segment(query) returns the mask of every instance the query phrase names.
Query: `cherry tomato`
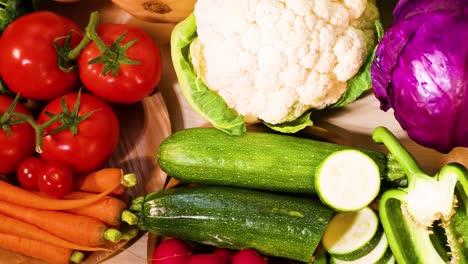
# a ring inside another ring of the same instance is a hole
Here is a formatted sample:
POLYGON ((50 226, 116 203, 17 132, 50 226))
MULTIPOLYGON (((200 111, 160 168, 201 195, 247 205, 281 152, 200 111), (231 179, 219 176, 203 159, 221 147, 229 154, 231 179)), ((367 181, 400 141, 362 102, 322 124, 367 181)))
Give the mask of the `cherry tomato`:
MULTIPOLYGON (((42 139, 42 150, 41 157, 47 161, 54 161, 61 162, 69 166, 74 174, 79 175, 85 174, 101 168, 109 159, 116 148, 119 140, 119 123, 116 115, 108 104, 101 99, 91 94, 75 92, 64 96, 64 101, 69 113, 62 120, 55 122, 45 130, 42 139), (70 128, 62 130, 56 133, 53 132, 67 122, 70 128), (77 109, 77 113, 74 113, 74 109, 77 109), (78 108, 74 107, 78 103, 78 108)), ((51 118, 47 113, 58 114, 63 111, 62 106, 62 98, 57 98, 47 104, 38 117, 38 123, 42 124, 51 118)))
POLYGON ((59 198, 63 197, 67 193, 71 192, 73 184, 73 176, 72 172, 69 167, 62 163, 56 162, 50 162, 45 165, 41 171, 38 181, 39 190, 46 195, 53 198, 59 198))
POLYGON ((17 178, 19 182, 24 189, 39 191, 38 180, 42 170, 47 163, 46 161, 38 157, 32 156, 21 161, 18 166, 16 172, 17 178))
MULTIPOLYGON (((129 64, 122 62, 117 70, 104 73, 105 63, 99 62, 90 64, 91 60, 101 57, 102 53, 95 41, 92 42, 83 50, 78 59, 79 71, 80 77, 85 87, 100 97, 108 101, 119 103, 132 103, 137 102, 149 95, 155 90, 160 81, 162 69, 162 61, 160 49, 146 32, 136 27, 125 24, 118 24, 104 23, 97 28, 97 32, 102 41, 105 45, 110 46, 123 34, 126 34, 122 41, 118 46, 120 48, 131 41, 135 40, 137 41, 126 50, 121 52, 129 59, 138 62, 138 64, 129 64)), ((108 52, 110 55, 116 53, 108 52)))
MULTIPOLYGON (((65 36, 72 30, 75 32, 80 32, 79 26, 66 17, 47 11, 38 11, 20 17, 10 24, 1 35, 0 42, 0 75, 8 87, 16 93, 20 93, 22 97, 39 100, 50 100, 67 93, 76 87, 78 80, 78 76, 73 70, 68 72, 62 71, 57 65, 58 54, 54 45, 54 39, 65 36)), ((80 34, 73 33, 71 39, 70 46, 76 46, 81 38, 80 34)), ((64 38, 57 42, 64 44, 64 38)))
MULTIPOLYGON (((8 114, 5 114, 12 103, 13 103, 14 99, 8 96, 0 95, 0 174, 5 174, 14 173, 18 165, 21 161, 35 152, 35 132, 32 126, 27 123, 23 123, 15 124, 19 117, 8 117, 8 114)), ((13 111, 27 115, 32 117, 30 111, 20 102, 17 103, 13 111)))

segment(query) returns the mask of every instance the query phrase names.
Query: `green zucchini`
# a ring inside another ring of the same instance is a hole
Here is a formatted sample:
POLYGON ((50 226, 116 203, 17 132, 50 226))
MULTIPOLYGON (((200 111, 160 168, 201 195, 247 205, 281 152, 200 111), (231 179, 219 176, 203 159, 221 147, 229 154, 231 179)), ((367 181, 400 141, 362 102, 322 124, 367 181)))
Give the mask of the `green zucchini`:
POLYGON ((381 240, 383 234, 383 230, 376 213, 370 207, 366 207, 356 212, 342 212, 334 215, 326 229, 322 239, 322 243, 327 252, 336 259, 348 261, 355 260, 369 254, 378 244, 381 240))
POLYGON ((357 211, 369 205, 377 196, 380 190, 380 184, 381 180, 378 166, 369 156, 360 151, 349 149, 335 152, 327 157, 320 165, 316 172, 315 179, 315 187, 319 197, 325 204, 338 211, 357 211))
POLYGON ((355 260, 350 261, 340 260, 332 256, 331 259, 331 263, 336 264, 381 264, 394 263, 394 259, 390 248, 388 242, 384 233, 379 237, 381 237, 376 247, 366 255, 362 257, 355 260))
POLYGON ((152 193, 135 199, 130 208, 139 218, 139 228, 163 236, 168 236, 224 248, 237 249, 252 248, 263 254, 306 262, 310 260, 323 235, 325 229, 334 211, 324 205, 317 199, 295 197, 269 193, 255 190, 218 186, 199 186, 197 187, 183 187, 170 189, 152 193))
MULTIPOLYGON (((295 137, 289 135, 249 131, 239 136, 231 136, 215 128, 189 128, 175 133, 165 139, 159 147, 157 156, 160 167, 169 175, 184 182, 211 185, 222 185, 290 193, 305 194, 316 194, 314 183, 315 173, 321 162, 332 153, 352 147, 315 140, 295 137)), ((380 175, 385 175, 387 158, 383 153, 366 150, 361 150, 374 160, 379 167, 380 175)))

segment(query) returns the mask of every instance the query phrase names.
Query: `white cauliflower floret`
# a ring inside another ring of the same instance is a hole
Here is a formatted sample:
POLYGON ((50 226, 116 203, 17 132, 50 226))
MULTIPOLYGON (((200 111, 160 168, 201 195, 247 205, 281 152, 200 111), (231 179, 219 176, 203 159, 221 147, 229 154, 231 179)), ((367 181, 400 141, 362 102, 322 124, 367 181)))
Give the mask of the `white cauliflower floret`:
POLYGON ((346 90, 348 80, 358 72, 375 43, 374 21, 378 19, 378 11, 374 3, 363 0, 252 0, 198 0, 194 8, 198 37, 191 45, 192 62, 197 73, 210 89, 218 93, 232 109, 243 116, 247 123, 255 122, 259 119, 271 124, 277 124, 294 120, 310 109, 322 109, 338 100, 346 90))

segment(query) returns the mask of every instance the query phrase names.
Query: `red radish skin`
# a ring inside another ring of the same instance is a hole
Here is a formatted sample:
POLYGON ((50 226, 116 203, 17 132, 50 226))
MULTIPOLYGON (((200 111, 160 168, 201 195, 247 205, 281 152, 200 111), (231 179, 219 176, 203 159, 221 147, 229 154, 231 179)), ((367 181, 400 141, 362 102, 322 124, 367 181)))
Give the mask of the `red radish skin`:
POLYGON ((235 255, 232 261, 232 264, 268 264, 268 262, 254 250, 252 249, 242 249, 236 254, 235 255))
POLYGON ((176 238, 170 238, 163 241, 158 245, 153 253, 152 258, 152 264, 184 264, 188 263, 192 255, 192 249, 190 245, 184 241, 176 238))
POLYGON ((218 248, 214 250, 213 253, 215 255, 221 256, 225 258, 231 263, 235 254, 237 253, 237 251, 229 249, 223 248, 218 248))
POLYGON ((230 264, 231 262, 226 258, 222 256, 213 254, 200 254, 200 253, 192 256, 187 264, 230 264))

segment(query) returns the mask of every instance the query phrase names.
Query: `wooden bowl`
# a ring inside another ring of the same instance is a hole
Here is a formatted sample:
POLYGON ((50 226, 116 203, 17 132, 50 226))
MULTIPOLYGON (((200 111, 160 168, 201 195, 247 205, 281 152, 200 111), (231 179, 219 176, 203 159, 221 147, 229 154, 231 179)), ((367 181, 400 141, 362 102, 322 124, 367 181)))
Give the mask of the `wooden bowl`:
MULTIPOLYGON (((158 164, 156 159, 156 155, 159 145, 165 138, 171 134, 171 126, 165 102, 160 92, 156 92, 139 103, 128 105, 113 105, 113 108, 118 115, 121 129, 120 141, 116 150, 107 165, 110 167, 117 167, 121 168, 126 172, 133 172, 137 175, 138 185, 127 190, 128 195, 135 197, 163 189, 166 184, 167 176, 161 169, 158 164)), ((107 259, 111 259, 119 255, 119 263, 134 263, 131 259, 137 259, 142 263, 146 263, 147 256, 139 252, 150 252, 146 249, 147 243, 147 234, 142 232, 137 238, 116 244, 113 248, 114 252, 96 252, 89 255, 82 263, 85 264, 92 264, 99 263, 107 259), (136 243, 139 248, 144 247, 135 254, 132 254, 132 249, 127 249, 136 243)), ((0 249, 0 264, 45 264, 44 262, 25 256, 0 249)))

